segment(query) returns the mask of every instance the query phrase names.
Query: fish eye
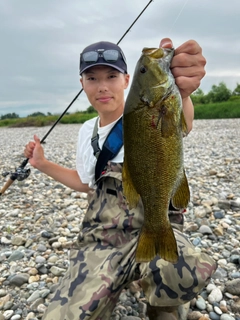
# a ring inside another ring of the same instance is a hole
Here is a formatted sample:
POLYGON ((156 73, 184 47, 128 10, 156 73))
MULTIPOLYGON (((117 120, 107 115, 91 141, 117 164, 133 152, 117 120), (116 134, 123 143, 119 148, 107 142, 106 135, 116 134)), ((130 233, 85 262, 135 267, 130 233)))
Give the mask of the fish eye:
POLYGON ((140 69, 141 74, 142 73, 146 73, 147 72, 147 68, 145 66, 141 66, 140 69))

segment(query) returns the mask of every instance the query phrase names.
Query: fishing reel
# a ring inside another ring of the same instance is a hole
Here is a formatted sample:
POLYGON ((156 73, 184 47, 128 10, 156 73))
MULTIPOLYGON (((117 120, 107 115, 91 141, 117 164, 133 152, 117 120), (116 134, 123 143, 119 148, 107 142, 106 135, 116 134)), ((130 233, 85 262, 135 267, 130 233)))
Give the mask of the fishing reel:
POLYGON ((29 169, 25 169, 20 166, 21 167, 17 168, 15 172, 6 172, 2 173, 2 176, 5 177, 9 175, 10 173, 10 179, 13 180, 23 181, 24 179, 28 178, 28 177, 30 174, 31 170, 28 168, 29 169))

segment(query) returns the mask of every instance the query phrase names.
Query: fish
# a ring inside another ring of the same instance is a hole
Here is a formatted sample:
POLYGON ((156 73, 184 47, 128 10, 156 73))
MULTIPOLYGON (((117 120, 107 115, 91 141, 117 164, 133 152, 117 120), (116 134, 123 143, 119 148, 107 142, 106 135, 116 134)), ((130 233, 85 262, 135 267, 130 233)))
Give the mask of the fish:
POLYGON ((183 112, 181 95, 171 72, 170 66, 174 53, 174 49, 152 48, 143 48, 142 53, 136 65, 130 89, 126 99, 123 115, 123 128, 124 156, 122 177, 123 185, 123 192, 130 208, 135 208, 141 200, 144 210, 144 220, 139 234, 135 256, 136 262, 148 262, 152 260, 158 255, 163 259, 172 263, 176 263, 179 257, 177 244, 173 230, 168 217, 169 203, 178 210, 185 209, 190 201, 190 193, 187 179, 184 168, 183 145, 183 137, 189 133, 187 127, 183 112))

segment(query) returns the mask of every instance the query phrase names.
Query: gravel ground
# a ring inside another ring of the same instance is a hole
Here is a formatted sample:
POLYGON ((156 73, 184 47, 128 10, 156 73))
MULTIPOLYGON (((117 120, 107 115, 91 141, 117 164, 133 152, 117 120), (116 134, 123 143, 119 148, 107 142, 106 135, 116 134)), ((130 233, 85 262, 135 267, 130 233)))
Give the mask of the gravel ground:
MULTIPOLYGON (((36 170, 32 167, 30 176, 25 181, 17 181, 0 197, 0 319, 40 319, 59 281, 68 268, 68 247, 77 236, 87 205, 86 194, 72 191, 36 170)), ((184 141, 185 147, 185 166, 191 190, 191 200, 186 215, 185 232, 190 238, 194 245, 209 253, 218 263, 218 268, 210 283, 192 303, 187 319, 240 320, 240 251, 239 247, 240 231, 240 119, 231 119, 227 120, 203 120, 194 122, 194 129, 184 141)), ((37 133, 41 139, 50 127, 42 128, 0 128, 0 172, 14 171, 24 159, 23 154, 24 145, 37 133)), ((47 158, 70 168, 74 168, 77 136, 80 125, 58 125, 47 139, 44 147, 47 158)), ((138 284, 134 283, 123 291, 112 316, 112 320, 133 320, 148 319, 146 315, 146 306, 143 294, 138 284)), ((8 178, 2 177, 0 189, 8 178)))

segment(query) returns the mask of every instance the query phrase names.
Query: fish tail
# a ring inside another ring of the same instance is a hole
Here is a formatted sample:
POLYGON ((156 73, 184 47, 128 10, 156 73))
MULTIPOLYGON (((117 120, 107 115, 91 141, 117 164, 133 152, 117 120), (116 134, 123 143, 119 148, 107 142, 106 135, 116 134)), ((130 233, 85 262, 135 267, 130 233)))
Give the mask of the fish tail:
POLYGON ((178 251, 176 239, 171 225, 169 221, 166 226, 163 230, 162 229, 158 238, 159 244, 157 253, 159 254, 161 258, 172 263, 176 263, 178 260, 178 251))
POLYGON ((139 238, 135 256, 136 262, 148 262, 154 259, 156 255, 160 255, 161 258, 172 263, 176 263, 178 259, 178 253, 177 244, 171 224, 168 222, 157 234, 149 232, 146 228, 143 227, 139 236, 139 238))
POLYGON ((155 245, 155 237, 153 234, 149 234, 149 233, 146 228, 143 227, 141 231, 139 236, 138 243, 136 251, 135 258, 136 262, 146 262, 150 261, 154 258, 156 254, 155 245))

